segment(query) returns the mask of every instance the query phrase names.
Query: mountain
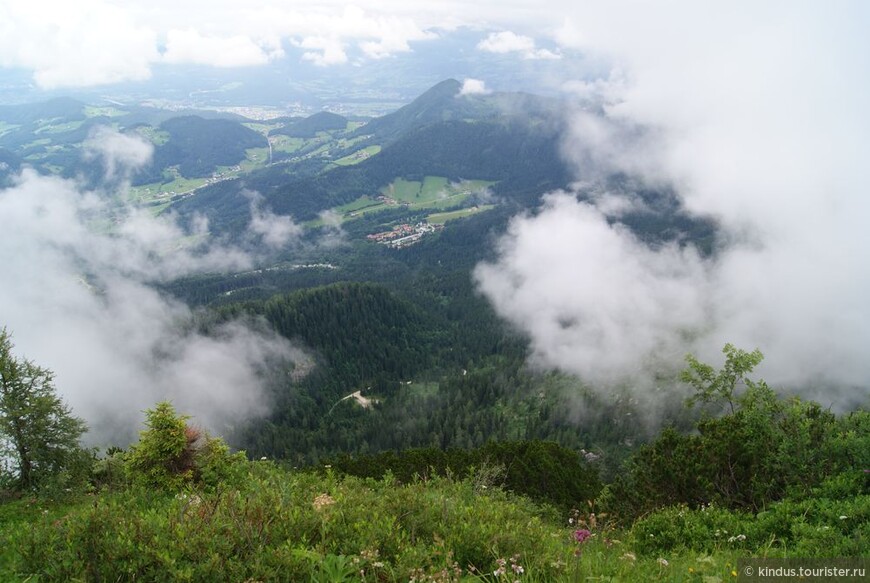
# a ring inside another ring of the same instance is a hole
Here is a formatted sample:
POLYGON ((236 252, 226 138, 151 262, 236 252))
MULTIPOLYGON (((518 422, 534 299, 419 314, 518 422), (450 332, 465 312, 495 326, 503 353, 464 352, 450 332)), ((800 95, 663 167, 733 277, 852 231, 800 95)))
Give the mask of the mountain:
POLYGON ((152 164, 137 178, 137 185, 159 180, 162 172, 167 167, 177 165, 180 174, 187 178, 210 176, 220 166, 229 166, 237 164, 246 157, 246 150, 250 148, 269 147, 265 137, 237 122, 226 119, 205 119, 199 116, 182 116, 167 120, 158 127, 169 135, 167 142, 155 148, 152 164))
POLYGON ((405 134, 426 125, 453 120, 478 119, 495 118, 499 112, 489 104, 477 97, 460 95, 461 83, 454 79, 448 79, 436 85, 405 106, 392 113, 373 120, 356 131, 356 135, 371 136, 375 142, 391 142, 405 134))
POLYGON ((281 128, 271 131, 269 135, 286 135, 291 137, 310 138, 315 137, 317 132, 335 130, 344 130, 347 126, 348 121, 345 117, 329 112, 319 112, 281 128))
POLYGON ((194 195, 176 203, 173 208, 184 216, 199 212, 209 217, 211 228, 218 232, 239 232, 249 221, 249 200, 240 194, 242 187, 260 192, 273 212, 292 215, 298 220, 314 220, 321 211, 351 202, 365 195, 374 197, 397 178, 421 180, 426 176, 442 176, 455 183, 466 178, 495 182, 492 192, 507 199, 523 198, 523 207, 545 191, 566 186, 571 177, 559 153, 560 131, 557 123, 542 123, 553 111, 552 103, 534 96, 519 94, 501 94, 482 96, 459 96, 460 84, 453 79, 440 83, 396 112, 373 120, 352 134, 369 136, 365 143, 383 143, 381 151, 351 166, 328 166, 312 157, 304 161, 313 171, 299 172, 303 165, 290 166, 277 165, 250 174, 240 181, 226 181, 203 188, 194 195))
POLYGON ((0 120, 12 124, 30 124, 39 120, 60 119, 65 121, 80 120, 85 118, 84 110, 85 104, 72 98, 61 97, 38 103, 0 106, 0 120))

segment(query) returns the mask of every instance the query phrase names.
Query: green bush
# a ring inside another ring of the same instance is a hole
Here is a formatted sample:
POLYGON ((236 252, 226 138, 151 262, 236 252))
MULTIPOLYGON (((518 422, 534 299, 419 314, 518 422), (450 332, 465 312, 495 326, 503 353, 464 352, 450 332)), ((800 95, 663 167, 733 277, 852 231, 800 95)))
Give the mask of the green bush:
POLYGON ((554 505, 564 511, 584 505, 597 496, 601 488, 597 469, 586 462, 577 452, 561 446, 554 442, 533 440, 522 441, 490 442, 481 447, 472 449, 450 449, 424 448, 351 457, 344 455, 331 460, 329 465, 340 472, 356 476, 380 478, 389 472, 401 482, 408 483, 417 478, 452 475, 460 478, 475 476, 480 485, 500 486, 509 491, 527 496, 537 501, 554 505))
POLYGON ((870 464, 870 414, 862 410, 839 418, 816 403, 795 398, 782 399, 763 381, 754 382, 745 376, 760 359, 760 352, 748 353, 726 346, 726 366, 719 372, 690 358, 691 368, 684 378, 696 385, 696 400, 726 409, 727 413, 719 417, 704 416, 697 424, 697 435, 684 435, 666 428, 655 441, 640 448, 627 463, 625 471, 609 485, 600 502, 625 522, 660 508, 680 504, 695 508, 712 503, 722 507, 759 512, 778 499, 807 497, 822 483, 843 473, 864 470, 870 464), (737 395, 734 387, 738 380, 747 388, 737 395))
POLYGON ((119 492, 101 494, 92 502, 76 506, 62 517, 48 516, 18 533, 15 542, 19 557, 13 568, 20 576, 38 575, 40 581, 98 580, 121 581, 282 581, 319 580, 353 565, 355 581, 407 581, 413 572, 433 573, 456 567, 467 575, 471 568, 492 574, 499 559, 516 556, 526 571, 542 580, 555 580, 560 572, 564 572, 575 546, 564 526, 558 526, 558 518, 527 500, 498 490, 480 493, 472 482, 439 478, 400 486, 391 480, 379 481, 284 472, 265 462, 246 463, 247 474, 242 488, 195 494, 171 493, 136 487, 119 492))
POLYGON ((773 504, 757 514, 731 510, 714 506, 691 509, 683 505, 662 509, 636 521, 631 529, 632 545, 640 552, 652 555, 684 550, 712 552, 743 550, 754 556, 776 556, 790 553, 794 556, 814 557, 835 556, 860 556, 870 543, 870 496, 862 495, 844 499, 810 498, 799 501, 788 499, 773 504))
POLYGON ((229 449, 222 440, 210 437, 199 429, 188 424, 189 417, 177 414, 169 402, 161 402, 152 410, 146 411, 146 424, 148 428, 140 433, 140 441, 132 446, 126 457, 127 471, 132 480, 148 487, 177 492, 186 486, 197 485, 212 488, 239 475, 242 471, 239 466, 245 459, 242 453, 230 454, 229 449))

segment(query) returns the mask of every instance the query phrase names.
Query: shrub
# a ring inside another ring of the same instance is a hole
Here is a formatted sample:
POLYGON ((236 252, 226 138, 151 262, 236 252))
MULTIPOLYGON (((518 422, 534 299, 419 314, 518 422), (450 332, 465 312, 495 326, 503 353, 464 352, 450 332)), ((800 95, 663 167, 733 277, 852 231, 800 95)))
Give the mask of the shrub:
POLYGON ((344 454, 331 461, 330 465, 339 471, 356 476, 381 478, 388 472, 405 484, 417 478, 452 475, 461 478, 473 475, 480 485, 497 485, 515 493, 528 496, 537 501, 551 504, 566 511, 594 498, 599 493, 601 486, 597 470, 589 464, 575 451, 565 448, 554 442, 534 440, 522 441, 490 442, 479 448, 467 450, 459 449, 442 450, 434 448, 411 449, 400 452, 390 452, 352 457, 344 454))
POLYGON ((339 580, 350 575, 349 565, 354 565, 353 580, 376 581, 408 581, 415 573, 468 572, 491 573, 499 567, 499 558, 517 557, 533 581, 553 581, 576 547, 567 528, 557 526, 556 517, 527 500, 498 490, 477 492, 473 482, 439 478, 400 486, 390 480, 379 481, 285 472, 268 463, 247 462, 248 477, 238 490, 176 494, 135 487, 118 492, 105 492, 61 515, 35 519, 31 529, 18 530, 15 542, 19 558, 13 568, 23 579, 38 574, 41 581, 97 580, 116 581, 274 581, 339 580))
POLYGON ((839 474, 863 469, 868 462, 870 423, 866 412, 856 412, 840 419, 816 403, 796 398, 782 399, 763 381, 756 382, 744 377, 760 359, 760 352, 748 353, 726 346, 728 360, 720 374, 690 358, 692 374, 683 374, 697 389, 696 400, 723 406, 728 413, 720 417, 705 416, 698 422, 696 435, 682 435, 672 429, 665 429, 656 441, 639 449, 626 465, 626 470, 608 488, 601 501, 604 507, 626 522, 662 507, 683 503, 694 509, 710 503, 729 508, 759 512, 772 502, 789 497, 805 497, 826 480, 839 474), (734 391, 738 380, 747 388, 739 395, 734 391))
POLYGON ((139 442, 131 447, 126 459, 128 473, 133 480, 149 487, 165 490, 176 491, 188 485, 199 484, 208 487, 214 487, 221 482, 232 478, 242 472, 239 465, 245 460, 242 453, 231 455, 227 446, 222 440, 210 437, 201 430, 188 424, 189 417, 177 414, 169 402, 160 402, 153 410, 146 411, 146 430, 141 432, 139 442))

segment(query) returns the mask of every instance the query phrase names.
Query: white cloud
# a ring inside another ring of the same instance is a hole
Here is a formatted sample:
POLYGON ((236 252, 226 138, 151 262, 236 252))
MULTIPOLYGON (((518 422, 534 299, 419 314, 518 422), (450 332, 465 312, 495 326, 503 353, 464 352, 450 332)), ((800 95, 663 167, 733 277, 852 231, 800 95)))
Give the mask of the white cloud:
POLYGON ((518 35, 511 31, 501 31, 503 32, 491 33, 482 41, 476 46, 480 50, 498 54, 517 53, 521 54, 525 59, 560 59, 562 56, 547 49, 540 49, 536 47, 535 39, 522 35, 518 35))
POLYGON ((484 81, 467 77, 463 82, 462 86, 458 95, 481 95, 491 93, 487 89, 484 81))
POLYGON ((866 399, 870 378, 870 363, 861 353, 870 342, 870 238, 861 217, 870 216, 866 154, 870 150, 869 117, 862 97, 870 88, 870 40, 857 23, 867 20, 868 8, 855 2, 834 11, 811 3, 796 3, 786 13, 773 6, 728 3, 713 10, 690 2, 666 7, 629 3, 605 10, 584 6, 572 12, 560 39, 566 44, 605 56, 620 70, 620 83, 607 87, 606 114, 601 118, 582 112, 573 117, 566 149, 581 177, 595 180, 608 170, 626 172, 653 186, 672 185, 691 212, 718 220, 722 241, 713 258, 701 262, 693 252, 641 246, 623 230, 578 203, 561 202, 562 217, 553 217, 553 202, 537 217, 519 218, 501 246, 501 260, 480 270, 481 285, 500 311, 531 334, 539 359, 597 380, 624 366, 627 379, 642 367, 679 366, 667 353, 693 350, 712 360, 727 341, 749 349, 759 347, 767 356, 761 374, 774 383, 801 389, 828 404, 848 405, 850 400, 866 399), (575 233, 538 252, 535 263, 521 259, 539 247, 547 224, 556 232, 575 233), (596 361, 598 341, 632 357, 615 368, 607 358, 596 361), (577 317, 565 331, 553 324, 563 312, 577 317), (544 321, 535 322, 527 310, 532 295, 544 321), (558 277, 541 273, 538 263, 566 271, 558 277))
POLYGON ((183 30, 173 29, 168 32, 165 51, 163 55, 163 62, 172 64, 185 63, 208 65, 219 67, 234 67, 258 65, 264 64, 273 59, 283 56, 283 51, 277 48, 267 52, 248 37, 240 35, 236 35, 228 37, 209 37, 203 36, 195 29, 189 28, 183 30))
POLYGON ((95 158, 101 158, 104 164, 106 180, 113 181, 117 179, 126 180, 130 178, 130 173, 145 166, 151 159, 154 149, 153 144, 136 135, 123 134, 104 126, 99 126, 92 131, 90 136, 83 144, 84 155, 86 159, 95 158))
POLYGON ((0 66, 33 69, 35 82, 43 88, 98 85, 125 80, 140 80, 150 78, 150 64, 158 58, 155 32, 149 27, 136 22, 124 10, 100 0, 84 0, 80 2, 58 3, 47 6, 43 3, 17 0, 9 0, 0 4, 0 66))
MULTIPOLYGON (((282 42, 289 42, 307 48, 302 58, 322 66, 343 64, 348 61, 347 50, 353 46, 364 59, 381 59, 397 53, 410 51, 412 42, 438 38, 408 6, 395 10, 378 3, 363 2, 349 6, 342 2, 323 2, 316 5, 267 1, 243 5, 225 0, 178 2, 155 0, 145 3, 134 0, 83 0, 79 2, 33 2, 10 0, 0 5, 0 67, 15 67, 33 70, 35 83, 44 88, 96 85, 149 78, 155 63, 176 64, 189 63, 219 67, 234 67, 258 65, 283 57, 282 42)), ((425 21, 434 24, 444 21, 444 16, 427 16, 425 21)), ((437 7, 431 14, 441 13, 437 7)))
MULTIPOLYGON (((205 222, 200 221, 192 231, 183 229, 169 217, 155 218, 145 212, 118 208, 105 193, 82 191, 74 182, 39 175, 27 169, 13 186, 0 192, 0 221, 4 226, 4 236, 0 240, 0 262, 4 267, 4 284, 0 288, 3 323, 14 335, 17 351, 55 372, 58 389, 75 411, 89 422, 94 443, 120 442, 134 438, 142 410, 165 398, 213 429, 265 412, 268 405, 265 390, 268 371, 280 370, 282 364, 306 358, 261 322, 230 321, 206 335, 191 324, 196 315, 188 306, 158 291, 153 284, 196 273, 251 268, 252 256, 242 250, 208 242, 205 222), (110 216, 113 227, 106 233, 105 224, 110 216)), ((129 173, 128 167, 143 163, 141 151, 129 136, 113 135, 106 130, 95 134, 91 148, 106 157, 118 177, 129 173)))
POLYGON ((342 225, 343 220, 341 214, 331 209, 327 209, 319 213, 319 218, 323 223, 323 228, 322 233, 317 243, 320 246, 326 248, 334 248, 345 244, 347 240, 347 233, 343 230, 342 225))
POLYGON ((259 193, 248 191, 244 194, 250 199, 250 206, 251 220, 248 227, 249 232, 259 239, 263 244, 272 249, 281 249, 299 240, 303 234, 304 228, 295 222, 291 216, 283 215, 277 215, 267 209, 263 209, 264 198, 259 193))
POLYGON ((337 38, 331 37, 307 37, 297 44, 302 48, 307 49, 315 49, 304 52, 302 58, 312 62, 316 65, 321 66, 327 66, 347 63, 348 59, 343 42, 337 38))
POLYGON ((499 261, 478 266, 474 273, 481 290, 491 299, 498 312, 530 335, 534 360, 540 365, 562 369, 597 385, 611 387, 624 381, 639 382, 644 375, 646 362, 654 358, 682 358, 685 335, 693 331, 706 316, 704 286, 706 279, 705 266, 695 251, 672 245, 653 251, 633 237, 626 228, 610 228, 604 215, 591 204, 578 202, 572 195, 561 193, 548 196, 541 214, 515 218, 499 246, 499 261))

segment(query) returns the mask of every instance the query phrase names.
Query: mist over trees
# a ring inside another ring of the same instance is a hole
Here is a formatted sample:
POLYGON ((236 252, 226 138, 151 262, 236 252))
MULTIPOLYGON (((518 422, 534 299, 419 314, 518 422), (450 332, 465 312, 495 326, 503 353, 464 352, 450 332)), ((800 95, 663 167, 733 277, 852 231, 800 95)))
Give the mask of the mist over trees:
POLYGON ((54 375, 51 371, 13 354, 11 336, 4 327, 0 331, 0 451, 6 463, 0 478, 0 484, 19 490, 30 491, 41 486, 63 471, 70 471, 73 465, 80 462, 81 454, 88 455, 81 448, 79 441, 86 428, 84 421, 75 416, 59 396, 53 383, 54 375))

